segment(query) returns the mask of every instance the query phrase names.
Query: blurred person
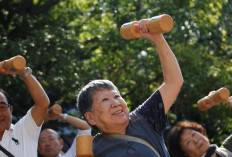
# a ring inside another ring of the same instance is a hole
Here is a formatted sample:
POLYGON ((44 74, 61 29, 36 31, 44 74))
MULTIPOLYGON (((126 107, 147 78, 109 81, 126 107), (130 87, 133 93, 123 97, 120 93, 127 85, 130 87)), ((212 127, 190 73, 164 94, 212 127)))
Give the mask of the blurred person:
POLYGON ((210 144, 210 142, 206 133, 206 131, 204 127, 198 123, 189 121, 181 121, 176 124, 171 130, 168 134, 168 149, 171 155, 171 156, 176 157, 216 157, 232 157, 232 136, 230 135, 223 143, 221 147, 218 147, 218 146, 214 144, 210 144))
POLYGON ((90 125, 95 126, 103 132, 95 136, 93 140, 93 152, 95 157, 118 157, 139 156, 154 157, 158 156, 165 157, 169 157, 169 154, 165 145, 163 136, 164 130, 168 122, 167 117, 167 113, 176 99, 183 84, 183 78, 177 61, 173 53, 162 34, 154 34, 149 32, 147 24, 148 20, 140 20, 136 28, 142 37, 146 38, 153 42, 156 47, 161 63, 162 71, 163 69, 164 82, 147 100, 130 113, 129 112, 126 102, 121 96, 119 91, 115 85, 109 80, 94 80, 90 82, 80 90, 77 99, 77 105, 79 110, 86 119, 90 125), (135 136, 149 143, 155 149, 151 149, 147 146, 137 142, 129 141, 126 139, 108 138, 108 135, 128 135, 135 136))
POLYGON ((61 113, 61 114, 56 115, 54 114, 49 114, 45 117, 46 121, 51 120, 61 120, 70 124, 78 129, 77 135, 73 141, 72 145, 71 146, 67 152, 65 153, 62 151, 63 147, 63 143, 64 143, 63 139, 59 136, 58 132, 52 129, 48 128, 42 130, 39 137, 38 150, 39 154, 43 157, 76 157, 76 138, 81 135, 91 135, 91 128, 86 121, 76 117, 61 113))
MULTIPOLYGON (((177 124, 173 126, 171 130, 168 132, 167 141, 168 145, 168 149, 171 155, 171 156, 176 157, 232 157, 232 135, 225 139, 221 146, 222 147, 219 147, 215 144, 210 144, 209 138, 208 137, 206 133, 206 129, 200 124, 196 122, 192 122, 187 120, 179 122, 177 124)), ((217 105, 217 104, 212 97, 212 96, 215 91, 211 91, 213 92, 210 92, 206 99, 206 105, 210 108, 217 105)))
POLYGON ((37 148, 39 135, 45 116, 46 116, 48 107, 50 103, 49 99, 46 93, 41 85, 37 80, 32 74, 32 70, 28 67, 26 67, 21 70, 12 70, 3 65, 3 69, 1 71, 2 74, 18 74, 25 84, 35 104, 30 108, 25 116, 19 120, 16 124, 12 124, 12 117, 13 107, 9 100, 11 99, 9 96, 3 89, 0 89, 0 147, 1 145, 0 156, 2 157, 6 157, 6 154, 19 157, 37 157, 37 148))

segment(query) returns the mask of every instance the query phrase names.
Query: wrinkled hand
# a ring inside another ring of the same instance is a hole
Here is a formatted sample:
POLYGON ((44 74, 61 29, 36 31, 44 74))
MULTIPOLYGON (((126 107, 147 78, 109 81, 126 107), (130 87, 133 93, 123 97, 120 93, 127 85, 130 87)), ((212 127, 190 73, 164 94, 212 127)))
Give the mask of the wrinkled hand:
POLYGON ((151 40, 153 38, 157 36, 160 36, 160 34, 156 34, 149 31, 148 26, 149 19, 143 19, 139 21, 139 24, 135 24, 135 26, 138 32, 140 33, 141 37, 147 38, 151 40))
POLYGON ((213 94, 217 91, 212 91, 208 94, 209 95, 205 97, 205 102, 208 108, 209 107, 210 108, 217 105, 217 102, 213 99, 212 95, 213 97, 213 94))
POLYGON ((56 120, 60 119, 60 116, 62 115, 58 114, 53 114, 47 113, 46 117, 44 119, 45 122, 52 120, 56 120))
POLYGON ((24 75, 22 74, 26 73, 27 70, 26 67, 20 70, 13 69, 6 66, 6 63, 3 63, 3 67, 1 71, 0 72, 1 74, 6 75, 11 74, 12 75, 16 75, 14 74, 19 75, 24 75))

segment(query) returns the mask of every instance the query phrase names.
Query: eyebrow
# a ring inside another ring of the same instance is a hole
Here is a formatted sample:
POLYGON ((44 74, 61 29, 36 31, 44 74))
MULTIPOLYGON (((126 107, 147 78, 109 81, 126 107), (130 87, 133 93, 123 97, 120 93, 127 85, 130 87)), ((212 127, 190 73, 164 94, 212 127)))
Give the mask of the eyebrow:
POLYGON ((100 101, 102 102, 106 100, 108 100, 108 98, 104 98, 100 101))
POLYGON ((1 101, 0 104, 4 104, 6 105, 9 104, 3 101, 1 101))

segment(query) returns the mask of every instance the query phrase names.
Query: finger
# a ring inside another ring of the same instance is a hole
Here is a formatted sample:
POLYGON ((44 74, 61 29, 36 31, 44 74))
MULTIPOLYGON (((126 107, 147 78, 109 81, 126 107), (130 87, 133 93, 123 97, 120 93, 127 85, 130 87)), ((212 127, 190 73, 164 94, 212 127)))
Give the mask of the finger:
POLYGON ((5 74, 9 74, 9 70, 8 70, 4 68, 2 68, 1 71, 1 73, 5 75, 5 74))
POLYGON ((140 26, 142 33, 147 33, 148 31, 146 19, 141 19, 143 20, 140 20, 139 26, 140 26))
POLYGON ((145 28, 146 28, 146 32, 149 32, 148 25, 149 20, 147 18, 144 22, 145 28))
POLYGON ((1 72, 4 74, 18 74, 18 71, 15 69, 7 69, 3 68, 1 72))
POLYGON ((207 95, 211 96, 217 91, 212 91, 207 95))
POLYGON ((141 20, 141 28, 143 33, 147 32, 146 31, 145 24, 144 25, 144 20, 141 20))

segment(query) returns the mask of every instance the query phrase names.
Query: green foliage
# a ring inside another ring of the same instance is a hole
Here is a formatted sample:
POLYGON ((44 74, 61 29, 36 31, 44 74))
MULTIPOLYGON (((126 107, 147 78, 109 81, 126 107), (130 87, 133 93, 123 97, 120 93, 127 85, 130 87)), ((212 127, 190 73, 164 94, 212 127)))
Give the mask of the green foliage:
MULTIPOLYGON (((205 112, 200 112, 197 108, 196 104, 198 100, 206 95, 212 90, 216 90, 223 86, 232 91, 230 79, 232 70, 231 65, 232 48, 231 13, 232 8, 231 1, 225 0, 186 1, 178 0, 159 0, 155 1, 147 0, 126 1, 102 0, 68 0, 64 1, 54 0, 16 0, 0 0, 0 45, 1 61, 16 55, 21 55, 25 57, 34 74, 42 84, 48 94, 52 104, 57 103, 61 104, 65 112, 70 112, 70 109, 76 108, 76 95, 81 87, 93 79, 110 79, 117 85, 131 110, 140 104, 162 84, 163 77, 158 56, 152 43, 144 39, 124 40, 120 37, 119 31, 122 24, 132 21, 147 18, 165 13, 171 15, 174 21, 174 27, 172 31, 164 35, 178 59, 185 80, 184 85, 169 115, 171 125, 180 119, 189 119, 205 124, 212 142, 220 143, 226 135, 230 134, 231 124, 230 109, 227 105, 222 105, 205 112)), ((15 114, 16 118, 22 116, 32 103, 27 90, 20 80, 13 76, 5 76, 0 79, 2 89, 6 89, 18 104, 15 114)))

